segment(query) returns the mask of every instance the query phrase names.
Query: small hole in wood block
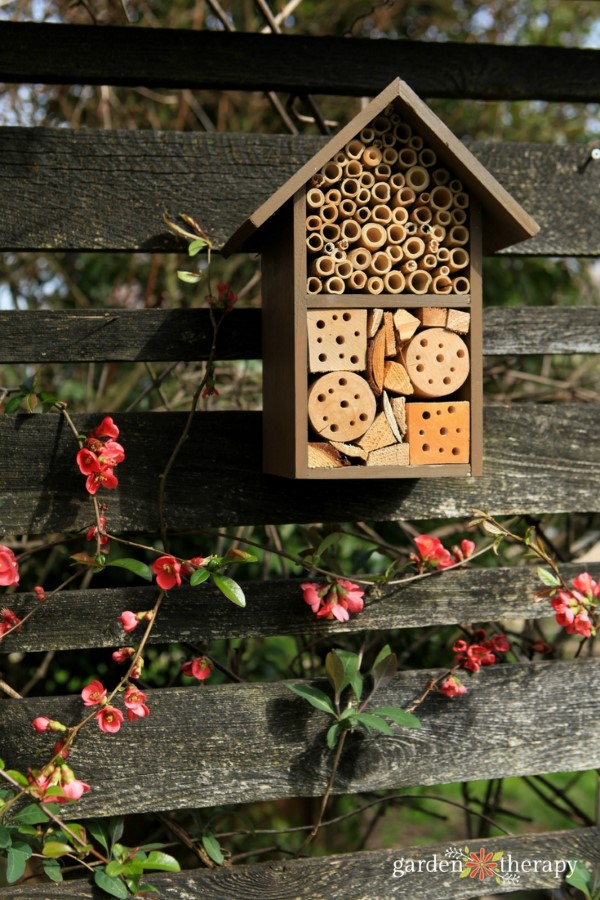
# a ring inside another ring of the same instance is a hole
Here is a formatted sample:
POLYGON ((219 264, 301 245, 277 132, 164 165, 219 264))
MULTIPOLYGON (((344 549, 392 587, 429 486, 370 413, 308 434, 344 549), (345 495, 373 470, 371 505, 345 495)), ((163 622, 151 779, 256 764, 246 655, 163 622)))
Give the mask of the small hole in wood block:
POLYGON ((353 420, 351 420, 349 424, 350 424, 351 428, 352 427, 355 425, 355 421, 353 420))
POLYGON ((417 361, 421 359, 421 357, 418 353, 417 355, 416 353, 415 358, 417 361))
POLYGON ((327 422, 328 420, 328 416, 324 416, 322 417, 324 422, 327 422))
POLYGON ((449 376, 445 376, 443 379, 443 383, 446 385, 450 384, 451 382, 451 380, 449 376))
POLYGON ((441 415, 441 410, 439 409, 435 411, 437 416, 441 415))
POLYGON ((420 431, 419 429, 419 434, 420 436, 424 436, 425 435, 425 431, 421 429, 420 431))
POLYGON ((358 356, 354 355, 350 357, 350 361, 353 365, 358 364, 359 360, 358 356))
POLYGON ((326 361, 327 357, 325 353, 321 353, 318 357, 319 361, 322 362, 326 361))
POLYGON ((336 343, 339 345, 341 345, 345 343, 345 339, 342 335, 338 335, 336 338, 336 343))
POLYGON ((345 355, 342 353, 339 354, 339 359, 342 359, 343 360, 345 355))
POLYGON ((443 354, 438 354, 436 357, 436 361, 440 363, 444 362, 444 358, 443 354))
POLYGON ((445 435, 448 433, 448 429, 446 427, 442 427, 441 429, 440 427, 440 435, 444 436, 445 435))
POLYGON ((338 383, 339 383, 340 386, 346 386, 347 384, 347 380, 344 378, 340 378, 338 383))
POLYGON ((317 338, 317 343, 322 343, 322 340, 324 340, 320 337, 317 338))
POLYGON ((424 365, 422 364, 418 364, 416 367, 417 372, 423 372, 424 370, 424 365))
POLYGON ((460 428, 456 428, 456 433, 459 434, 461 433, 461 429, 460 428))
POLYGON ((430 418, 431 414, 429 411, 424 411, 422 414, 422 418, 426 420, 430 418))
POLYGON ((426 444, 426 443, 422 445, 422 449, 424 452, 428 452, 430 448, 429 444, 426 444))
POLYGON ((354 335, 355 337, 359 337, 360 336, 360 332, 356 331, 355 330, 354 335))
POLYGON ((332 316, 332 320, 336 322, 338 317, 337 314, 333 314, 332 316))
POLYGON ((360 395, 359 394, 355 394, 354 397, 355 400, 359 400, 360 399, 360 395))
POLYGON ((452 449, 452 455, 454 455, 456 456, 460 454, 460 449, 455 447, 455 448, 452 449))
POLYGON ((316 324, 317 326, 317 328, 321 329, 325 327, 325 321, 321 320, 318 320, 316 324))
POLYGON ((359 420, 362 422, 367 421, 369 417, 368 416, 367 414, 363 413, 362 412, 359 416, 359 420))
POLYGON ((456 353, 457 357, 459 358, 463 358, 465 355, 465 351, 462 349, 458 349, 456 353))
POLYGON ((438 451, 439 453, 443 453, 444 451, 445 450, 441 447, 439 447, 438 451))
POLYGON ((329 394, 333 394, 334 393, 333 388, 329 388, 328 391, 329 394))
POLYGON ((428 379, 428 384, 431 384, 429 385, 433 384, 433 379, 428 379))
POLYGON ((456 410, 456 409, 453 405, 449 405, 451 406, 448 406, 448 410, 447 410, 449 414, 453 414, 456 410))
POLYGON ((350 321, 351 319, 351 315, 349 312, 345 312, 342 317, 344 321, 350 321))
POLYGON ((318 401, 320 402, 324 402, 326 398, 324 394, 319 394, 317 397, 318 401))
POLYGON ((453 367, 450 367, 450 371, 453 372, 455 372, 455 367, 451 366, 453 367))
POLYGON ((347 400, 344 400, 340 401, 340 407, 342 408, 346 408, 349 406, 349 402, 347 400))
POLYGON ((428 344, 428 343, 427 339, 424 338, 420 340, 420 344, 422 347, 426 347, 428 344))
POLYGON ((443 343, 439 343, 438 345, 439 349, 443 349, 444 345, 443 343))
POLYGON ((334 423, 330 426, 330 430, 333 432, 335 432, 338 430, 338 426, 334 423))

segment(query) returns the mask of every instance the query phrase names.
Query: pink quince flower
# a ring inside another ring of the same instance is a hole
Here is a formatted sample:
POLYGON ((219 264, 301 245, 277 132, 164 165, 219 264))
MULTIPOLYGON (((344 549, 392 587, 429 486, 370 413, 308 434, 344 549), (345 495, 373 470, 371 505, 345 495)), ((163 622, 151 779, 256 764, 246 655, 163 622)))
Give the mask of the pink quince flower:
POLYGON ((90 473, 86 479, 86 489, 90 495, 95 495, 100 487, 104 487, 107 489, 116 489, 118 486, 118 480, 110 467, 104 467, 97 471, 90 473))
POLYGON ((200 681, 204 681, 211 675, 213 668, 211 661, 206 656, 200 656, 182 664, 181 669, 182 673, 189 677, 193 677, 200 681))
POLYGON ((146 694, 142 691, 132 685, 129 685, 126 690, 124 696, 124 703, 127 708, 132 708, 141 704, 143 704, 146 699, 146 694))
POLYGON ((454 675, 449 675, 439 686, 438 691, 445 696, 452 698, 466 694, 468 692, 466 686, 454 675))
POLYGON ((119 664, 126 663, 130 659, 131 659, 135 652, 135 647, 122 647, 112 653, 112 657, 115 662, 119 664))
POLYGON ((102 707, 96 714, 96 718, 100 729, 104 732, 109 733, 117 733, 120 729, 121 725, 124 720, 124 715, 118 708, 108 705, 102 707))
POLYGON ((178 588, 181 584, 181 564, 172 555, 164 555, 155 560, 152 566, 152 570, 156 576, 156 580, 159 587, 164 590, 169 590, 177 584, 178 588))
POLYGON ((303 599, 311 608, 314 613, 317 613, 321 605, 322 599, 318 583, 303 583, 299 586, 303 592, 303 599))
POLYGON ((141 620, 136 613, 126 610, 119 615, 119 620, 121 623, 123 630, 127 633, 131 633, 139 624, 141 620))
POLYGON ((442 569, 454 565, 456 561, 452 556, 448 550, 444 548, 439 538, 427 535, 419 535, 413 539, 419 553, 421 563, 435 568, 442 569))
POLYGON ((107 416, 102 420, 100 424, 89 433, 89 437, 98 438, 107 437, 115 440, 119 435, 119 430, 111 417, 107 416))
POLYGON ((71 800, 75 801, 80 799, 82 795, 90 790, 90 786, 75 777, 73 770, 67 765, 61 765, 62 784, 61 787, 66 796, 71 800))
POLYGON ((101 468, 97 455, 89 449, 83 448, 76 454, 76 461, 81 473, 89 476, 90 474, 99 472, 101 468))
POLYGON ((108 466, 112 468, 125 460, 125 452, 123 447, 115 441, 109 440, 103 446, 98 458, 100 464, 108 466))
POLYGON ((93 706, 101 704, 107 693, 106 689, 99 680, 94 680, 82 689, 81 694, 82 699, 85 706, 93 706))
POLYGON ((32 726, 36 732, 41 733, 47 731, 50 726, 51 721, 49 718, 42 716, 35 718, 32 722, 32 726))
POLYGON ((12 550, 8 547, 4 545, 0 545, 0 586, 15 586, 19 584, 19 577, 18 564, 15 556, 12 550))
POLYGON ((339 599, 339 603, 345 607, 350 612, 357 613, 363 610, 364 606, 364 590, 357 585, 347 580, 339 579, 335 586, 339 599))

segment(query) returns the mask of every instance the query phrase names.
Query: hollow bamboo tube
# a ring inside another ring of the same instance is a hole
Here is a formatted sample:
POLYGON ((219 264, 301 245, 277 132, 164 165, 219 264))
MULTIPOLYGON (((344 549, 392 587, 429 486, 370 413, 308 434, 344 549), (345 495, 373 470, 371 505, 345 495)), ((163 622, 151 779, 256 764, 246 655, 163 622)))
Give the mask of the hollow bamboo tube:
POLYGON ((409 291, 415 294, 426 294, 432 282, 432 278, 428 271, 417 270, 408 274, 406 281, 406 286, 409 291))
POLYGON ((325 203, 331 203, 337 205, 339 204, 342 198, 341 193, 337 188, 333 188, 326 192, 325 199, 325 203))
POLYGON ((340 190, 343 197, 347 197, 354 199, 359 191, 360 185, 359 180, 352 178, 345 178, 341 184, 340 190))
POLYGON ((345 280, 349 278, 353 271, 353 266, 349 260, 346 259, 335 264, 335 269, 336 275, 341 278, 345 280))
POLYGON ((338 163, 343 169, 348 165, 348 160, 344 152, 340 151, 341 152, 336 153, 332 161, 338 163))
POLYGON ((417 225, 413 222, 407 221, 405 224, 405 228, 408 235, 413 236, 411 235, 416 235, 417 229, 417 225))
POLYGON ((451 292, 452 288, 452 281, 445 275, 437 275, 433 277, 431 287, 432 293, 440 295, 441 294, 447 294, 451 292))
POLYGON ((321 208, 320 212, 321 218, 324 223, 331 223, 336 221, 339 213, 338 206, 332 203, 325 203, 321 208))
POLYGON ((401 272, 406 276, 413 272, 417 270, 417 262, 413 259, 409 259, 404 262, 400 267, 401 272))
POLYGON ((331 254, 333 256, 335 263, 340 263, 346 260, 346 252, 339 247, 334 245, 334 248, 331 254))
POLYGON ((351 160, 359 160, 363 153, 365 148, 364 144, 361 140, 357 139, 353 139, 345 145, 345 150, 347 157, 351 160))
POLYGON ((405 186, 405 178, 403 172, 396 172, 392 174, 389 183, 391 188, 393 192, 400 189, 405 186))
POLYGON ((342 177, 343 171, 341 166, 336 162, 331 161, 322 167, 320 171, 324 179, 324 184, 331 184, 337 181, 342 177))
POLYGON ((391 122, 394 126, 398 124, 402 121, 400 116, 396 110, 396 108, 393 103, 389 103, 385 110, 385 114, 389 116, 391 122))
POLYGON ((383 164, 384 164, 390 167, 394 166, 397 162, 398 158, 398 153, 396 149, 392 146, 386 147, 383 151, 383 164))
POLYGON ((470 283, 469 279, 464 276, 458 276, 452 280, 452 284, 453 292, 460 295, 468 294, 470 291, 470 283))
POLYGON ((322 174, 320 173, 315 173, 312 177, 310 181, 310 186, 319 188, 324 184, 325 180, 322 174))
POLYGON ((335 264, 331 256, 319 256, 310 263, 309 272, 311 275, 315 275, 321 277, 327 277, 333 275, 335 264))
POLYGON ((364 248, 357 248, 350 251, 347 257, 353 266, 355 270, 361 271, 367 269, 371 261, 371 252, 364 248))
POLYGON ((440 247, 437 252, 438 263, 449 263, 450 259, 450 250, 445 247, 440 247))
POLYGON ((394 223, 387 226, 388 243, 392 245, 398 245, 403 243, 406 238, 406 230, 403 225, 394 223))
POLYGON ((359 179, 363 172, 363 168, 361 163, 357 160, 350 160, 345 170, 345 175, 350 178, 359 179))
POLYGON ((418 160, 420 164, 426 167, 431 167, 435 165, 437 161, 437 157, 434 151, 429 148, 423 148, 418 155, 418 160))
POLYGON ((348 249, 349 243, 347 239, 341 238, 338 242, 338 248, 345 251, 348 249))
POLYGON ((379 294, 383 292, 384 287, 384 283, 383 279, 379 276, 369 276, 367 283, 367 292, 374 294, 379 294))
POLYGON ((400 121, 395 125, 394 132, 397 141, 402 144, 406 144, 409 140, 412 135, 412 129, 407 123, 400 121))
POLYGON ((445 239, 446 233, 446 229, 442 225, 436 224, 431 225, 431 235, 437 240, 441 243, 445 239))
POLYGON ((422 138, 418 135, 413 135, 409 141, 409 146, 417 151, 421 150, 423 148, 424 142, 422 138))
POLYGON ((339 218, 351 218, 354 214, 356 210, 356 203, 349 198, 345 198, 340 201, 339 206, 339 218))
POLYGON ((376 182, 371 189, 371 195, 372 199, 375 204, 383 203, 387 204, 389 202, 391 193, 389 185, 385 181, 376 182))
POLYGON ((384 275, 384 285, 386 292, 393 294, 401 293, 404 289, 406 281, 403 274, 398 271, 390 271, 384 275))
POLYGON ((410 259, 416 259, 423 255, 425 250, 425 242, 419 237, 409 237, 402 246, 405 258, 410 259))
POLYGON ((351 243, 357 241, 360 236, 361 231, 361 227, 358 222, 357 222, 352 219, 344 220, 341 227, 341 236, 347 241, 351 243))
POLYGON ((385 251, 377 251, 372 256, 371 262, 367 270, 370 274, 382 276, 391 270, 392 266, 392 261, 385 251))
POLYGON ((362 187, 367 187, 365 188, 371 189, 375 183, 375 177, 372 171, 363 171, 363 172, 359 180, 362 187))
POLYGON ((408 209, 404 206, 398 206, 392 210, 392 219, 395 224, 404 225, 408 220, 408 209))
POLYGON ((371 208, 371 217, 372 221, 385 225, 388 225, 392 220, 392 213, 389 207, 385 204, 377 204, 371 208))
POLYGON ((455 247, 450 252, 450 258, 449 263, 450 271, 454 272, 463 268, 469 264, 470 257, 468 252, 462 247, 455 247))
POLYGON ((433 183, 436 185, 443 185, 447 184, 450 179, 450 174, 448 170, 444 168, 440 168, 433 170, 431 175, 433 183))
POLYGON ((409 147, 404 147, 399 151, 398 158, 398 165, 401 170, 406 170, 416 165, 418 159, 416 151, 409 147))
POLYGON ((450 247, 465 245, 468 241, 469 237, 469 233, 467 228, 461 225, 455 225, 448 231, 446 238, 446 244, 450 247))
MULTIPOLYGON (((391 170, 390 166, 382 162, 382 163, 375 167, 374 172, 375 180, 379 183, 388 182, 391 175, 391 170)), ((389 191, 389 185, 386 184, 386 185, 389 191)))
POLYGON ((372 142, 372 146, 377 149, 381 150, 382 146, 382 141, 380 137, 376 137, 372 142))
POLYGON ((330 241, 325 243, 323 249, 324 253, 328 255, 333 257, 336 249, 335 244, 330 241))
POLYGON ((319 294, 322 290, 322 283, 321 279, 315 276, 310 276, 307 280, 307 293, 312 295, 313 294, 319 294))
POLYGON ((456 208, 451 211, 451 223, 458 225, 462 225, 466 222, 467 216, 466 212, 462 209, 456 208))
POLYGON ((362 225, 365 224, 371 220, 371 211, 367 204, 361 205, 363 206, 358 206, 356 211, 354 215, 354 219, 362 225))
POLYGON ((325 200, 325 196, 322 190, 316 188, 312 188, 307 191, 307 203, 310 208, 314 209, 318 209, 324 204, 325 200))
POLYGON ((469 204, 469 197, 467 193, 463 191, 458 191, 460 192, 455 193, 453 198, 454 206, 460 209, 464 209, 468 208, 469 204))
POLYGON ((437 185, 430 191, 430 198, 431 208, 434 210, 449 210, 452 205, 453 199, 453 193, 445 186, 437 185))
POLYGON ((311 214, 306 219, 306 227, 308 231, 314 231, 321 230, 323 226, 323 222, 320 216, 315 214, 311 214))
POLYGON ((381 135, 385 133, 390 130, 391 124, 388 116, 380 114, 375 117, 371 123, 371 127, 372 127, 376 135, 381 135))
POLYGON ((418 268, 430 271, 435 269, 437 265, 437 257, 432 253, 427 253, 422 256, 418 262, 418 268))
POLYGON ((375 133, 372 127, 367 127, 361 130, 359 137, 361 141, 366 145, 371 143, 375 138, 375 133))
POLYGON ((445 227, 449 226, 452 222, 452 216, 449 210, 443 209, 438 209, 434 212, 433 219, 433 223, 445 227))
POLYGON ((400 262, 403 258, 404 254, 402 248, 399 244, 392 244, 387 247, 387 252, 391 260, 393 265, 395 265, 400 262))
POLYGON ((426 190, 429 184, 430 178, 429 174, 423 166, 416 165, 409 168, 405 173, 406 185, 416 191, 421 191, 426 190))
POLYGON ((366 147, 361 160, 363 165, 367 167, 373 168, 380 164, 382 160, 382 151, 378 148, 374 146, 366 147))
POLYGON ((450 190, 454 193, 458 193, 463 191, 463 185, 461 181, 457 179, 454 179, 449 182, 449 186, 450 190))
POLYGON ((415 204, 417 206, 428 206, 430 199, 430 195, 428 191, 424 191, 416 195, 415 204))
POLYGON ((409 187, 403 187, 394 194, 392 198, 392 207, 406 207, 413 204, 416 196, 414 191, 409 187))
POLYGON ((449 266, 445 265, 441 265, 434 271, 434 275, 449 276, 450 273, 449 266))
POLYGON ((355 199, 356 199, 357 205, 364 206, 370 204, 371 200, 371 196, 370 189, 365 187, 361 187, 358 192, 355 199))
POLYGON ((347 283, 350 289, 359 291, 364 289, 367 282, 367 276, 364 271, 358 270, 354 270, 349 277, 347 283))
POLYGON ((391 131, 381 136, 382 145, 384 156, 387 149, 392 149, 395 147, 396 141, 394 134, 391 131))
POLYGON ((382 225, 373 222, 369 222, 362 227, 359 243, 371 252, 380 248, 386 243, 387 237, 386 229, 382 225))
POLYGON ((324 241, 321 232, 314 231, 307 235, 306 242, 307 246, 310 251, 314 252, 318 252, 323 249, 324 241))
POLYGON ((341 232, 340 226, 336 223, 327 223, 323 225, 322 232, 323 236, 326 241, 336 242, 340 238, 341 232))
POLYGON ((437 254, 439 248, 439 244, 437 240, 434 239, 430 240, 426 240, 426 244, 425 251, 427 253, 432 253, 437 254))
POLYGON ((409 216, 409 220, 421 225, 428 224, 432 218, 432 212, 426 205, 421 207, 417 207, 413 209, 409 216))
POLYGON ((324 285, 326 293, 333 294, 340 294, 344 293, 345 285, 343 279, 338 276, 332 276, 326 280, 324 285))

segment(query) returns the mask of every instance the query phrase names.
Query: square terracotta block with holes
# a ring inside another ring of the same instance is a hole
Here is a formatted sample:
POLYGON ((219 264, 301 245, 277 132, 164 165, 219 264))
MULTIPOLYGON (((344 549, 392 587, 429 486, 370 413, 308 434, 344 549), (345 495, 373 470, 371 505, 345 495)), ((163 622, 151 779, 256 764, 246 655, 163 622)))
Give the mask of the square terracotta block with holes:
POLYGON ((428 476, 472 476, 482 473, 482 257, 535 235, 537 224, 404 82, 395 80, 310 159, 241 225, 222 250, 224 256, 239 249, 262 253, 263 391, 263 468, 270 474, 309 479, 412 478, 428 476))
POLYGON ((470 458, 470 404, 466 400, 446 403, 436 402, 414 402, 406 404, 407 435, 411 465, 419 465, 468 463, 470 458))

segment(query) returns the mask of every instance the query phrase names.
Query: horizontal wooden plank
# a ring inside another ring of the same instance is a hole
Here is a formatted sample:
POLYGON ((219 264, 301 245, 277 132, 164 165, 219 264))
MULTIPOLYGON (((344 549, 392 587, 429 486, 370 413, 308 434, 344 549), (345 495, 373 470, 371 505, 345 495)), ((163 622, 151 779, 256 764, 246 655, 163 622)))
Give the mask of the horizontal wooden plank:
MULTIPOLYGON (((93 786, 74 808, 73 817, 183 808, 323 794, 333 754, 324 743, 328 717, 294 695, 281 683, 170 688, 148 692, 149 717, 123 726, 117 735, 106 736, 93 724, 79 736, 73 762, 78 776, 93 786)), ((335 785, 336 793, 354 793, 416 785, 594 768, 600 764, 600 696, 589 686, 599 683, 600 658, 487 667, 468 680, 469 693, 457 702, 438 695, 428 697, 419 710, 422 729, 397 729, 392 737, 354 733, 347 738, 335 785)), ((0 703, 0 727, 4 727, 3 757, 9 767, 27 768, 47 756, 52 740, 32 732, 31 720, 39 714, 71 724, 80 720, 83 710, 80 696, 63 698, 31 698, 0 703)), ((400 672, 377 696, 377 705, 404 707, 420 695, 430 678, 441 674, 441 670, 400 672)))
MULTIPOLYGON (((461 878, 458 864, 451 862, 465 843, 464 839, 431 845, 350 853, 307 859, 273 861, 252 865, 227 866, 210 870, 190 870, 172 875, 159 873, 151 877, 161 896, 175 896, 180 900, 268 900, 318 900, 346 900, 350 894, 362 900, 377 900, 391 896, 400 900, 475 900, 487 887, 494 895, 546 889, 555 892, 561 883, 569 860, 578 860, 594 870, 600 862, 600 828, 591 827, 559 832, 467 840, 472 853, 502 853, 501 868, 502 882, 498 885, 488 876, 481 882, 470 877, 461 878)), ((64 900, 90 900, 97 896, 87 881, 77 880, 56 884, 24 884, 11 887, 11 897, 20 900, 39 900, 43 897, 64 900)))
MULTIPOLYGON (((212 343, 212 331, 208 309, 178 309, 128 310, 112 309, 108 310, 32 311, 0 311, 0 356, 3 363, 46 362, 162 361, 206 359, 212 343)), ((600 353, 600 308, 576 308, 536 307, 534 312, 529 308, 516 309, 491 308, 484 312, 484 355, 502 355, 600 353)), ((256 359, 261 357, 261 311, 257 309, 238 309, 225 319, 219 334, 217 353, 219 359, 256 359)))
POLYGON ((4 40, 0 65, 0 81, 64 84, 101 84, 179 88, 262 90, 335 94, 358 97, 376 94, 399 75, 419 94, 428 97, 519 100, 528 99, 593 103, 599 99, 600 61, 597 51, 549 46, 507 46, 473 43, 431 42, 296 35, 265 35, 240 32, 81 26, 3 22, 4 40))
MULTIPOLYGON (((173 592, 163 604, 149 643, 160 644, 183 641, 205 646, 211 641, 221 638, 307 634, 317 637, 332 634, 420 627, 521 618, 535 619, 554 615, 548 603, 534 603, 533 596, 540 586, 534 567, 481 569, 475 568, 446 572, 403 586, 377 586, 367 591, 364 612, 344 623, 317 620, 302 599, 299 579, 241 582, 247 601, 246 609, 241 609, 224 600, 217 590, 207 585, 195 589, 187 586, 173 592)), ((20 633, 14 632, 0 644, 0 653, 121 646, 125 638, 117 618, 126 609, 139 610, 151 608, 156 597, 156 587, 137 587, 63 591, 42 607, 30 592, 10 595, 10 607, 21 617, 36 606, 37 610, 20 633), (94 609, 96 615, 89 617, 89 609, 94 609)), ((582 564, 561 565, 561 572, 567 580, 581 573, 582 564)), ((584 566, 595 577, 600 577, 600 563, 584 566)))
MULTIPOLYGON (((171 472, 166 496, 166 518, 173 529, 202 529, 210 525, 435 518, 468 516, 473 507, 488 509, 495 514, 600 510, 600 416, 598 404, 585 404, 488 406, 484 411, 484 477, 472 478, 435 478, 331 482, 324 491, 322 481, 288 480, 261 474, 261 414, 248 412, 197 413, 189 438, 171 472)), ((93 513, 76 465, 73 435, 57 415, 0 415, 0 445, 4 459, 12 461, 2 472, 2 531, 31 533, 71 530, 89 526, 93 513)), ((158 479, 182 430, 185 414, 115 414, 129 458, 119 467, 120 487, 107 495, 113 531, 156 531, 158 479)), ((74 418, 78 428, 85 433, 98 423, 100 414, 74 418)))
MULTIPOLYGON (((0 250, 163 250, 181 247, 166 231, 162 217, 166 209, 173 215, 183 211, 197 217, 219 248, 244 220, 323 146, 324 138, 275 135, 196 134, 161 132, 13 128, 0 129, 0 192, 4 206, 13 212, 0 221, 0 250)), ((600 209, 595 201, 600 189, 600 162, 591 162, 581 171, 591 151, 585 146, 475 142, 468 148, 541 226, 540 234, 514 248, 517 254, 550 255, 597 255, 600 250, 600 209)))

